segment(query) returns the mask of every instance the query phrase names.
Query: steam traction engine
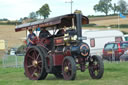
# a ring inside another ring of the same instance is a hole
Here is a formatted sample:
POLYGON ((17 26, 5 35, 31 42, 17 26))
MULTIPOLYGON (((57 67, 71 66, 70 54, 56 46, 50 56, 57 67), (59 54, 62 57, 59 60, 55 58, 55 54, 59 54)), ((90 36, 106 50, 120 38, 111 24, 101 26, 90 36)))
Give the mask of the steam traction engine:
POLYGON ((24 61, 24 65, 25 73, 28 78, 32 80, 38 80, 45 79, 48 73, 54 74, 57 78, 63 78, 66 80, 74 80, 76 76, 76 72, 77 70, 81 70, 81 72, 83 72, 87 69, 89 70, 90 76, 94 79, 99 79, 103 76, 104 70, 104 66, 101 57, 100 57, 96 55, 91 55, 90 52, 89 46, 84 42, 81 41, 84 39, 85 39, 82 35, 81 31, 81 26, 84 24, 88 24, 89 22, 88 18, 80 14, 69 14, 67 15, 61 16, 49 19, 37 21, 35 22, 24 24, 17 26, 15 30, 16 32, 19 31, 31 28, 44 27, 46 27, 47 30, 53 30, 53 34, 46 38, 42 40, 40 40, 36 39, 35 44, 37 45, 29 47, 27 49, 24 61), (60 35, 56 33, 56 30, 58 30, 62 29, 63 27, 64 32, 60 35))

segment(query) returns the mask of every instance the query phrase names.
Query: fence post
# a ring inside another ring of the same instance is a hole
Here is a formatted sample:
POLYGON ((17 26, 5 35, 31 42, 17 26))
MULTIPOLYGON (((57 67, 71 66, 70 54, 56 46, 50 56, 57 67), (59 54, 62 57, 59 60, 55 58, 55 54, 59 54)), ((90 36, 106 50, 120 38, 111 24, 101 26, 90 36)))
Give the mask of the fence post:
POLYGON ((15 54, 16 62, 16 69, 18 67, 18 63, 17 56, 15 54))
POLYGON ((2 58, 2 66, 5 67, 5 54, 2 58))
POLYGON ((115 61, 115 53, 113 49, 112 50, 112 61, 115 61))

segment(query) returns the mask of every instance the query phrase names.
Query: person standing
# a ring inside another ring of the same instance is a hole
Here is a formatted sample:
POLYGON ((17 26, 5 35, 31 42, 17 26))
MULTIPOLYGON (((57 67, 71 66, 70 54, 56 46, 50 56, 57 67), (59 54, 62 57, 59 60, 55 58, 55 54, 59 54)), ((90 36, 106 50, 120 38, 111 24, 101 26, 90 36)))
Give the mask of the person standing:
POLYGON ((29 29, 29 33, 31 33, 27 36, 29 37, 27 38, 29 42, 28 45, 29 46, 35 45, 34 44, 33 40, 34 40, 36 36, 35 32, 34 34, 32 29, 29 29))
POLYGON ((125 53, 120 56, 120 61, 128 61, 128 47, 127 45, 124 52, 125 53))

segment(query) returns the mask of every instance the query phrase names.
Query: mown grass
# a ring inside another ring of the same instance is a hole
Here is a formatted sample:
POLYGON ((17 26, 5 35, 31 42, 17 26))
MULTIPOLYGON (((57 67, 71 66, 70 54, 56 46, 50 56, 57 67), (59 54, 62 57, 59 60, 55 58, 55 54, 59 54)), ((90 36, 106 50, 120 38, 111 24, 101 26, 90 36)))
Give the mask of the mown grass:
POLYGON ((123 62, 119 63, 115 62, 111 63, 112 62, 105 62, 104 65, 105 69, 104 70, 104 75, 102 79, 96 80, 91 79, 90 75, 89 74, 87 69, 85 72, 83 72, 77 71, 77 75, 76 80, 72 81, 69 81, 61 79, 56 79, 54 75, 50 74, 49 74, 45 80, 33 81, 35 80, 30 80, 24 76, 24 69, 22 68, 3 68, 1 64, 2 64, 1 59, 0 62, 0 85, 128 85, 128 62, 123 62))

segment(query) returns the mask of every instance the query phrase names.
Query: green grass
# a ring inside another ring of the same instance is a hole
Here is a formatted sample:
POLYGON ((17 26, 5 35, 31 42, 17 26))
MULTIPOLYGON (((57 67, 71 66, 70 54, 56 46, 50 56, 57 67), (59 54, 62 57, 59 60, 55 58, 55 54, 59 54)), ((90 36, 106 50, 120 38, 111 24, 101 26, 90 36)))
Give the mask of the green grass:
MULTIPOLYGON (((82 72, 78 71, 77 72, 76 80, 72 81, 68 81, 61 79, 56 79, 53 74, 48 75, 46 79, 45 80, 35 81, 30 80, 24 76, 24 69, 22 68, 3 68, 2 65, 2 60, 0 57, 0 85, 128 85, 128 62, 119 62, 121 63, 114 62, 110 63, 112 62, 105 62, 104 65, 105 69, 104 70, 104 75, 102 79, 96 80, 91 79, 90 75, 89 74, 87 69, 86 72, 82 72)), ((12 61, 13 56, 11 56, 10 55, 9 60, 12 61)), ((21 61, 22 60, 22 56, 21 58, 20 56, 18 61, 21 61)))
MULTIPOLYGON (((69 81, 61 79, 57 79, 53 76, 55 75, 49 74, 45 80, 33 81, 35 80, 30 80, 24 76, 24 69, 22 68, 4 68, 0 67, 0 85, 128 85, 128 62, 123 62, 119 63, 115 62, 111 63, 109 62, 105 62, 104 67, 105 67, 104 71, 104 75, 102 79, 97 80, 91 79, 91 78, 89 74, 87 69, 85 72, 83 72, 77 71, 77 73, 76 80, 72 81, 69 81)), ((1 60, 0 59, 0 64, 2 64, 1 60)))

